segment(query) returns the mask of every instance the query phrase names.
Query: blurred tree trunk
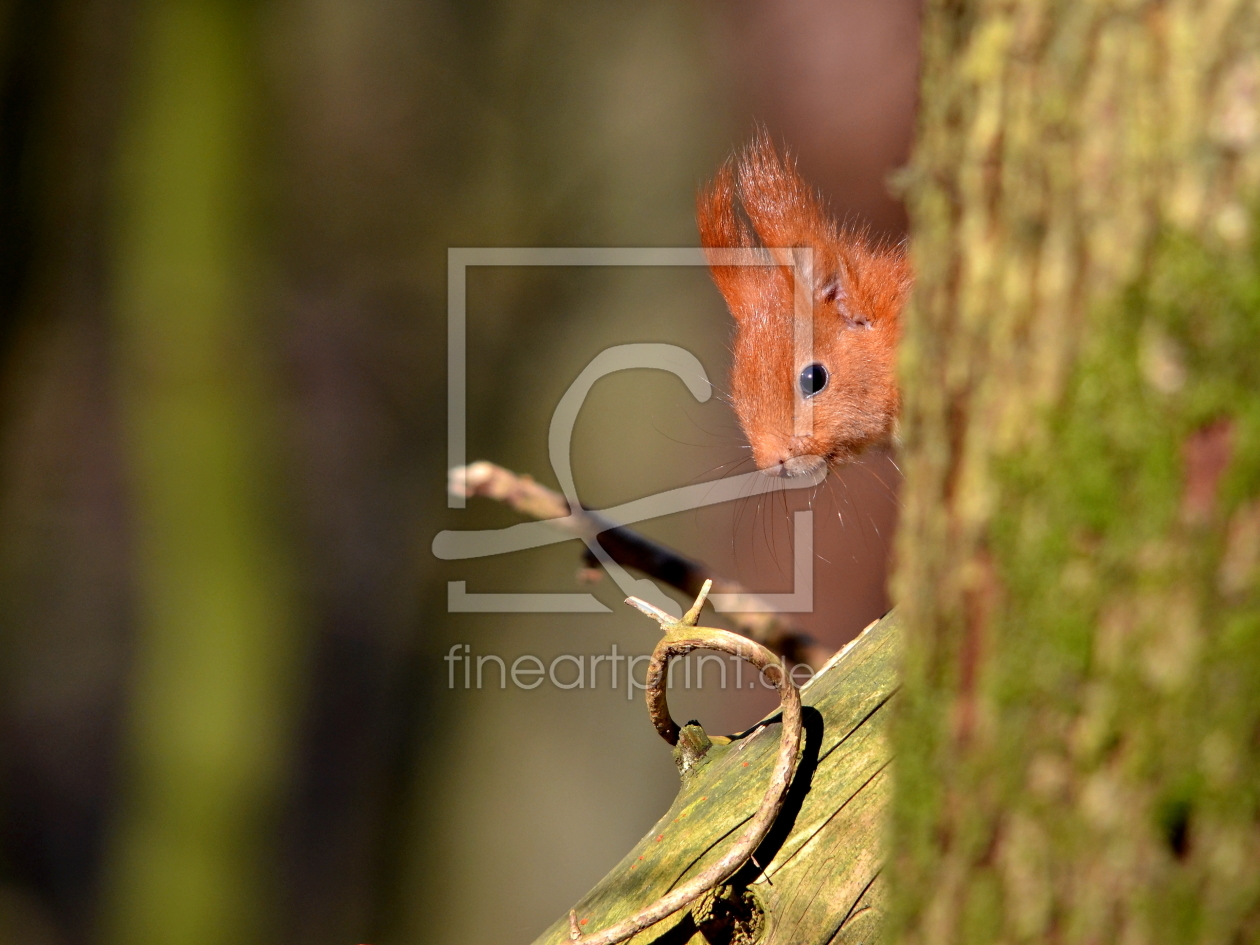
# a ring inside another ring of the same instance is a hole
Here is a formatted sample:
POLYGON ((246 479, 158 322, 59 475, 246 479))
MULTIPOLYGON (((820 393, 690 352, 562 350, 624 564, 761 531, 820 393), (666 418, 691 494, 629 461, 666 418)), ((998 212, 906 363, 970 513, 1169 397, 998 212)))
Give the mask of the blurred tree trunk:
POLYGON ((1247 2, 1029 2, 932 2, 926 16, 921 137, 909 181, 919 284, 906 330, 904 500, 896 593, 907 634, 904 681, 894 742, 897 765, 892 860, 900 942, 1242 942, 1260 937, 1260 586, 1260 282, 1255 235, 1260 93, 1260 9, 1247 2))
POLYGON ((135 515, 138 620, 125 784, 105 904, 105 940, 121 943, 245 943, 270 940, 275 823, 288 747, 289 685, 295 652, 287 549, 268 475, 276 466, 265 445, 274 441, 257 291, 261 256, 251 206, 257 178, 257 66, 252 4, 226 0, 144 3, 137 24, 132 92, 120 144, 114 267, 118 378, 135 515))
POLYGON ((105 258, 110 170, 132 7, 127 0, 23 0, 0 6, 0 366, 0 576, 0 913, 0 939, 83 945, 92 939, 101 856, 107 827, 126 677, 131 602, 127 499, 121 472, 111 374, 105 258))

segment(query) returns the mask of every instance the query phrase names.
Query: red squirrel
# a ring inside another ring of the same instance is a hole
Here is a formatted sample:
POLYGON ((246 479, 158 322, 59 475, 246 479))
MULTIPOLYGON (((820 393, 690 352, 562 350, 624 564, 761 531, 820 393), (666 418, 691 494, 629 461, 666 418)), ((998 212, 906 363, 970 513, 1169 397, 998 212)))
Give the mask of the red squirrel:
POLYGON ((728 161, 698 197, 698 224, 705 250, 766 248, 777 262, 789 263, 791 247, 812 249, 812 353, 800 352, 794 319, 794 270, 786 265, 718 265, 710 251, 711 273, 735 321, 730 397, 759 469, 780 476, 804 475, 851 461, 866 448, 891 441, 901 403, 895 369, 902 311, 911 287, 911 271, 904 247, 873 243, 860 233, 840 226, 826 211, 821 200, 763 132, 739 156, 728 161), (798 420, 807 405, 805 426, 798 420))

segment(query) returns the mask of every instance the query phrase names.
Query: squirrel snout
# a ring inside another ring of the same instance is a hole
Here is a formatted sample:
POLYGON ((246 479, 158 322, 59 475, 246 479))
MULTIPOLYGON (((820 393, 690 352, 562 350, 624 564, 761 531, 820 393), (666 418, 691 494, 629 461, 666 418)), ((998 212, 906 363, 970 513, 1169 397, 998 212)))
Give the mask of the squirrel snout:
POLYGON ((792 455, 784 453, 769 457, 770 461, 761 466, 762 471, 768 475, 782 477, 806 476, 814 474, 821 470, 826 464, 824 457, 815 455, 792 455))

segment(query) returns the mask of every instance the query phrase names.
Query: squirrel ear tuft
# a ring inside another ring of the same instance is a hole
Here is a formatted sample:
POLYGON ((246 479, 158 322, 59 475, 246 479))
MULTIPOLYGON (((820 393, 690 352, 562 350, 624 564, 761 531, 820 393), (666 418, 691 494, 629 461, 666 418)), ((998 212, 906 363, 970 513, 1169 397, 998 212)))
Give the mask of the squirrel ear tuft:
POLYGON ((804 247, 820 248, 836 241, 835 225, 827 216, 819 198, 803 181, 790 160, 779 153, 766 130, 761 128, 739 156, 726 162, 711 183, 697 194, 697 214, 702 247, 706 248, 713 278, 737 321, 750 317, 760 306, 764 311, 767 295, 779 295, 791 288, 782 268, 791 265, 794 248, 804 247), (720 262, 719 249, 763 249, 775 265, 731 265, 720 262))
MULTIPOLYGON (((732 162, 728 160, 708 186, 701 189, 697 196, 697 219, 701 243, 706 250, 747 248, 753 246, 753 236, 738 212, 736 191, 735 172, 732 162)), ((715 264, 715 254, 709 251, 710 271, 715 283, 734 314, 736 307, 735 300, 743 294, 741 284, 744 280, 743 267, 715 264)))
POLYGON ((834 227, 823 206, 818 194, 807 185, 796 169, 794 159, 776 148, 768 132, 761 128, 739 158, 737 169, 738 194, 743 207, 762 244, 774 248, 816 246, 834 240, 834 227))

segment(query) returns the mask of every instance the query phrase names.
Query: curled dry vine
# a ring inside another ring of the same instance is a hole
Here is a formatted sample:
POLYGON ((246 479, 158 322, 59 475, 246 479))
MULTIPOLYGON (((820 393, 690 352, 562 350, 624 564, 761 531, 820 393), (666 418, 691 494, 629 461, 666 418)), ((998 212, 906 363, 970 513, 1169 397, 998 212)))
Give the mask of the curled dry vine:
POLYGON ((697 626, 700 611, 714 582, 706 579, 691 609, 678 619, 635 597, 625 601, 658 621, 665 634, 654 649, 648 671, 646 696, 649 715, 658 732, 670 745, 678 744, 680 729, 669 713, 666 694, 669 660, 702 648, 732 654, 756 666, 780 693, 782 731, 778 756, 761 803, 733 845, 720 858, 687 881, 637 913, 599 932, 584 933, 575 911, 570 912, 570 940, 581 945, 615 945, 685 907, 729 878, 749 860, 779 814, 796 766, 802 733, 801 694, 775 654, 755 641, 726 630, 697 626))

